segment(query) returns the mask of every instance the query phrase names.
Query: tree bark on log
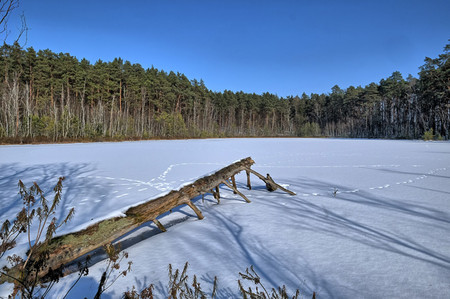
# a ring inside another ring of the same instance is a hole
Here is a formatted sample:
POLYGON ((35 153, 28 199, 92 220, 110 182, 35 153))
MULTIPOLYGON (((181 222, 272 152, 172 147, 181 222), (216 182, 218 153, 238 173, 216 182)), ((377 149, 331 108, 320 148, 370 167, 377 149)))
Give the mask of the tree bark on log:
MULTIPOLYGON (((199 219, 204 219, 201 211, 190 201, 197 196, 212 192, 215 198, 220 202, 219 185, 224 184, 229 187, 232 191, 241 196, 247 202, 251 201, 235 187, 235 183, 234 176, 242 171, 246 171, 247 175, 247 183, 250 189, 250 182, 249 173, 252 173, 265 182, 268 190, 272 191, 279 188, 294 196, 296 194, 275 183, 269 175, 265 177, 250 168, 255 163, 250 156, 227 166, 210 175, 201 178, 190 184, 185 186, 178 190, 172 190, 168 194, 130 208, 125 212, 125 216, 112 218, 101 221, 83 230, 54 238, 48 245, 51 253, 47 260, 47 268, 38 275, 42 277, 51 269, 57 269, 86 254, 100 247, 108 244, 132 230, 149 221, 153 221, 160 230, 165 231, 164 227, 157 219, 157 217, 181 205, 188 205, 196 214, 199 219), (227 180, 231 178, 231 183, 227 180)), ((4 282, 4 277, 0 277, 0 283, 4 282)))

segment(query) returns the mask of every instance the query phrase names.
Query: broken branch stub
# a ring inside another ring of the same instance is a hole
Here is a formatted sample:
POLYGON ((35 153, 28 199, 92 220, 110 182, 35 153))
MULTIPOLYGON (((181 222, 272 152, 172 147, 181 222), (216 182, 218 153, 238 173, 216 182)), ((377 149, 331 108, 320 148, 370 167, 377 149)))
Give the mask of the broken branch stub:
POLYGON ((266 183, 266 186, 267 190, 271 192, 277 190, 278 188, 291 195, 296 195, 296 193, 289 190, 280 185, 275 182, 274 181, 268 173, 266 178, 265 177, 257 172, 250 168, 246 168, 247 174, 247 183, 249 187, 250 190, 251 188, 249 176, 249 172, 253 174, 266 183))

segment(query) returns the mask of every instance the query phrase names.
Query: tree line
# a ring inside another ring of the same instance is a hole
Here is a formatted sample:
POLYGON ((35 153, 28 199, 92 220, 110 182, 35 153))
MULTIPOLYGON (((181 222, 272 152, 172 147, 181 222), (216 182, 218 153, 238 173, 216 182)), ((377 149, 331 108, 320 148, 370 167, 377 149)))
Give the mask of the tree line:
POLYGON ((110 62, 99 60, 93 64, 85 59, 79 60, 67 53, 55 53, 50 50, 23 49, 17 42, 11 45, 5 44, 0 48, 0 140, 18 142, 41 140, 50 141, 120 139, 127 138, 155 138, 249 136, 314 136, 380 138, 421 138, 425 132, 431 131, 445 139, 449 139, 450 107, 450 44, 444 48, 444 53, 434 59, 426 58, 424 65, 420 67, 419 78, 408 76, 405 80, 398 71, 377 83, 343 89, 335 85, 328 94, 317 94, 282 97, 269 93, 260 94, 228 91, 215 92, 208 89, 202 80, 190 80, 183 73, 166 72, 153 67, 145 69, 140 65, 117 58, 110 62))

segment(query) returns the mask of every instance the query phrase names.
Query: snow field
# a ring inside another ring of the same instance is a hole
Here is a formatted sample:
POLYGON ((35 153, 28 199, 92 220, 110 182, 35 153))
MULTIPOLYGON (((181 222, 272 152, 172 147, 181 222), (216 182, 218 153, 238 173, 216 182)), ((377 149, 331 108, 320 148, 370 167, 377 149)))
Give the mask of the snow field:
MULTIPOLYGON (((199 221, 188 207, 183 207, 159 219, 169 230, 161 234, 154 224, 144 225, 120 240, 133 262, 132 273, 118 280, 105 294, 105 298, 116 298, 133 285, 140 289, 153 282, 158 298, 167 296, 167 264, 181 268, 187 260, 190 264, 188 274, 196 274, 207 291, 215 275, 219 278, 219 298, 231 298, 239 296, 237 285, 238 273, 253 264, 267 286, 286 285, 292 292, 298 287, 306 299, 315 291, 320 298, 378 298, 383 297, 406 298, 444 298, 450 295, 450 236, 448 229, 450 222, 450 142, 440 142, 327 139, 212 139, 167 141, 21 146, 0 146, 0 220, 13 217, 20 207, 20 199, 17 194, 17 180, 22 179, 27 185, 36 180, 45 191, 54 186, 59 176, 65 176, 60 216, 75 206, 76 216, 60 233, 76 230, 114 215, 119 215, 129 207, 170 191, 249 155, 257 162, 253 168, 262 174, 269 173, 279 183, 296 192, 298 196, 291 196, 279 191, 267 192, 262 182, 252 176, 253 191, 245 188, 245 174, 237 175, 238 188, 253 202, 248 204, 226 187, 221 187, 221 202, 218 206, 211 194, 194 200, 206 218, 199 221)), ((71 294, 72 298, 95 295, 97 282, 106 264, 100 261, 91 267, 89 276, 82 279, 71 294)), ((64 278, 51 295, 56 298, 77 278, 72 275, 64 278)), ((7 294, 8 286, 0 286, 0 296, 7 294)), ((20 248, 26 240, 19 240, 20 248)))

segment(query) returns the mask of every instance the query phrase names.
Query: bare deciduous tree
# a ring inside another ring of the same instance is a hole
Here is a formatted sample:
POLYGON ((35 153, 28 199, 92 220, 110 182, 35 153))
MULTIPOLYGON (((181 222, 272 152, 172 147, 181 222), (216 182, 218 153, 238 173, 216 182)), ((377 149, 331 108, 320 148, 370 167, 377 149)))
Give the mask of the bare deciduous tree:
MULTIPOLYGON (((0 34, 3 38, 5 43, 9 35, 8 25, 9 19, 13 11, 19 7, 20 1, 18 0, 0 0, 0 34)), ((25 43, 26 45, 27 33, 28 29, 25 18, 24 14, 20 14, 21 22, 21 27, 20 27, 16 38, 13 42, 17 42, 25 35, 25 43)))

